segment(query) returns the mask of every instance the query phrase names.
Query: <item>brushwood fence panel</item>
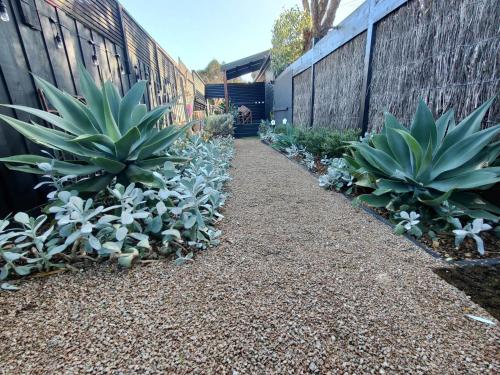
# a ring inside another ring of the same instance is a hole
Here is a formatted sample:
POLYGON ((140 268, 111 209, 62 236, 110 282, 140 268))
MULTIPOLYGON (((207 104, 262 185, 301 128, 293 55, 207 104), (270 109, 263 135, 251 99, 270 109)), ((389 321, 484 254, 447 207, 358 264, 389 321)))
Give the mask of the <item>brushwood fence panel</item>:
POLYGON ((302 127, 309 125, 309 119, 311 108, 311 95, 312 85, 311 70, 310 68, 293 77, 293 122, 297 125, 302 127))
MULTIPOLYGON (((422 0, 368 0, 310 50, 293 63, 276 79, 275 87, 292 89, 275 90, 274 109, 276 118, 293 117, 294 124, 313 126, 359 129, 361 133, 369 130, 378 131, 383 123, 383 111, 391 111, 408 126, 414 113, 418 99, 424 98, 436 116, 453 107, 459 120, 485 101, 500 91, 500 29, 498 25, 500 10, 497 0, 452 0, 448 1, 422 0), (293 103, 292 108, 282 108, 282 103, 293 103), (310 73, 314 65, 314 84, 310 73)), ((500 99, 498 99, 485 117, 484 128, 500 121, 500 99)))
MULTIPOLYGON (((150 109, 177 98, 181 104, 176 107, 174 113, 162 120, 164 125, 187 121, 185 105, 194 106, 193 84, 192 73, 163 50, 157 43, 121 6, 117 0, 4 0, 10 18, 9 22, 0 21, 0 37, 3 42, 0 57, 0 103, 24 105, 44 109, 44 102, 38 93, 30 72, 40 76, 65 91, 73 95, 81 95, 77 67, 78 63, 84 64, 96 81, 111 79, 123 94, 139 79, 148 80, 148 89, 142 100, 150 109), (186 92, 190 94, 190 98, 182 97, 186 92), (181 87, 188 83, 192 88, 181 87), (60 44, 56 37, 60 37, 60 44)), ((0 218, 12 211, 30 209, 44 201, 44 193, 32 190, 38 180, 32 175, 10 171, 0 162, 0 218)), ((28 141, 5 124, 0 124, 0 157, 14 155, 40 152, 40 147, 28 141)), ((30 121, 30 117, 21 112, 0 107, 0 113, 9 115, 25 121, 30 121)), ((198 92, 204 91, 200 88, 203 83, 198 82, 198 92)))
POLYGON ((357 129, 359 122, 359 98, 361 94, 364 63, 364 56, 366 40, 366 31, 356 37, 350 42, 339 48, 336 52, 329 55, 317 63, 315 69, 314 125, 316 127, 346 129, 357 129))

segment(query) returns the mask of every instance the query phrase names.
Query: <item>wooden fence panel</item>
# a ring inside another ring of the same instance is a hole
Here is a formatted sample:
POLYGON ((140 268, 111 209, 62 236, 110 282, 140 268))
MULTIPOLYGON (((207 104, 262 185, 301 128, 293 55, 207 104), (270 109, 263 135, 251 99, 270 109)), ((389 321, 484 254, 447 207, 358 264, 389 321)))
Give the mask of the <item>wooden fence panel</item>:
MULTIPOLYGON (((4 41, 0 55, 0 102, 43 108, 30 72, 42 77, 72 95, 81 95, 77 65, 82 63, 89 71, 95 80, 112 80, 123 94, 139 79, 149 80, 143 102, 151 108, 177 97, 187 88, 179 86, 187 83, 187 79, 176 78, 177 64, 115 0, 4 0, 11 22, 0 22, 0 38, 4 41)), ((32 189, 38 180, 32 175, 10 171, 0 163, 0 218, 12 211, 29 209, 44 201, 43 194, 32 189)), ((7 125, 0 123, 0 156, 40 152, 40 147, 28 141, 7 125)), ((16 117, 28 122, 31 118, 23 113, 0 107, 0 113, 16 117)), ((178 122, 185 119, 185 108, 178 106, 178 122)), ((173 122, 170 115, 163 123, 168 124, 173 122)), ((189 86, 192 92, 192 78, 189 86)))

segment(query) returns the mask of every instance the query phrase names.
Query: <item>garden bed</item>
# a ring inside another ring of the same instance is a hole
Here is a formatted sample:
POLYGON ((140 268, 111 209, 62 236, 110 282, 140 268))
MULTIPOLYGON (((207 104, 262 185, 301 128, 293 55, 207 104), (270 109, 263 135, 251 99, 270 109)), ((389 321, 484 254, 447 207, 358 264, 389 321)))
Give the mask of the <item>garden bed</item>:
MULTIPOLYGON (((497 250, 490 251, 486 250, 484 256, 480 256, 475 249, 474 242, 470 239, 466 239, 461 246, 462 250, 458 250, 454 245, 454 239, 452 235, 441 234, 440 239, 439 246, 435 243, 426 235, 422 236, 420 240, 415 238, 408 234, 404 234, 405 237, 434 257, 445 261, 447 264, 460 266, 495 265, 500 264, 500 258, 497 250)), ((286 153, 272 147, 272 143, 265 140, 260 140, 265 144, 288 159, 293 161, 301 167, 317 178, 325 171, 326 167, 317 161, 315 171, 308 169, 305 165, 300 162, 300 158, 288 158, 286 153)), ((370 207, 362 203, 360 207, 365 211, 377 219, 394 228, 396 226, 388 220, 388 212, 382 209, 370 207)), ((488 233, 484 239, 486 249, 500 249, 500 240, 493 235, 488 233)), ((342 192, 338 192, 351 201, 357 196, 364 192, 356 191, 349 194, 342 192)))
POLYGON ((485 308, 491 315, 500 321, 500 264, 493 266, 460 267, 446 268, 435 269, 435 273, 452 285, 458 288, 471 297, 471 300, 485 308))

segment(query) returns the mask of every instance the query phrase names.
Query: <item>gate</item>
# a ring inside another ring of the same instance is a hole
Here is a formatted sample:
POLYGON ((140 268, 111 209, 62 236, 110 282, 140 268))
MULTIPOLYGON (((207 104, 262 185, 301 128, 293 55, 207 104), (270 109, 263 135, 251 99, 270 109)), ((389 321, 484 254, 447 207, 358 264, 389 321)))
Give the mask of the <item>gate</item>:
MULTIPOLYGON (((231 105, 236 107, 245 106, 251 111, 252 118, 252 122, 247 124, 235 124, 235 137, 239 138, 243 137, 256 136, 258 132, 258 128, 260 121, 266 118, 265 113, 265 83, 261 82, 254 83, 228 83, 228 94, 231 105)), ((205 90, 205 99, 216 98, 224 99, 224 84, 207 84, 205 90)))

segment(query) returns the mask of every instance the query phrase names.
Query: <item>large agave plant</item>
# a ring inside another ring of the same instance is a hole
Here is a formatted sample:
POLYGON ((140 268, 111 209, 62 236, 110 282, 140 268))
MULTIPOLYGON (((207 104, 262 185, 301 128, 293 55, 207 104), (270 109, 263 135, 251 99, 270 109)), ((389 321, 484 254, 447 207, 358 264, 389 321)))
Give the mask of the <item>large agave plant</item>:
POLYGON ((500 124, 481 130, 481 122, 493 101, 493 97, 481 106, 456 126, 452 109, 435 121, 429 109, 424 102, 420 101, 410 129, 404 128, 392 114, 385 114, 385 123, 381 133, 373 136, 369 142, 351 142, 352 155, 346 157, 358 180, 357 185, 374 188, 373 193, 360 196, 359 199, 372 206, 394 208, 394 203, 404 204, 409 200, 429 206, 438 206, 446 200, 464 209, 466 214, 472 217, 481 217, 496 220, 500 212, 498 208, 482 199, 471 190, 486 189, 500 181, 500 168, 497 164, 500 151, 500 142, 494 140, 500 131, 500 124))
POLYGON ((53 174, 64 175, 91 176, 72 186, 75 190, 94 192, 102 190, 116 177, 123 184, 137 182, 153 186, 158 183, 152 169, 168 161, 179 161, 165 155, 165 151, 183 132, 186 128, 170 126, 158 131, 156 125, 168 110, 169 106, 160 106, 148 113, 145 104, 140 104, 146 85, 146 81, 138 81, 122 99, 115 86, 109 81, 103 83, 101 88, 97 87, 89 73, 80 65, 80 84, 86 104, 68 94, 61 91, 45 80, 35 76, 35 81, 59 114, 59 116, 51 113, 28 107, 16 105, 6 105, 6 107, 26 112, 52 124, 54 128, 48 128, 33 122, 31 124, 0 114, 1 119, 32 141, 45 147, 71 154, 75 157, 76 161, 59 161, 36 155, 18 155, 0 159, 11 169, 38 174, 46 173, 37 167, 40 163, 52 163, 53 174))

